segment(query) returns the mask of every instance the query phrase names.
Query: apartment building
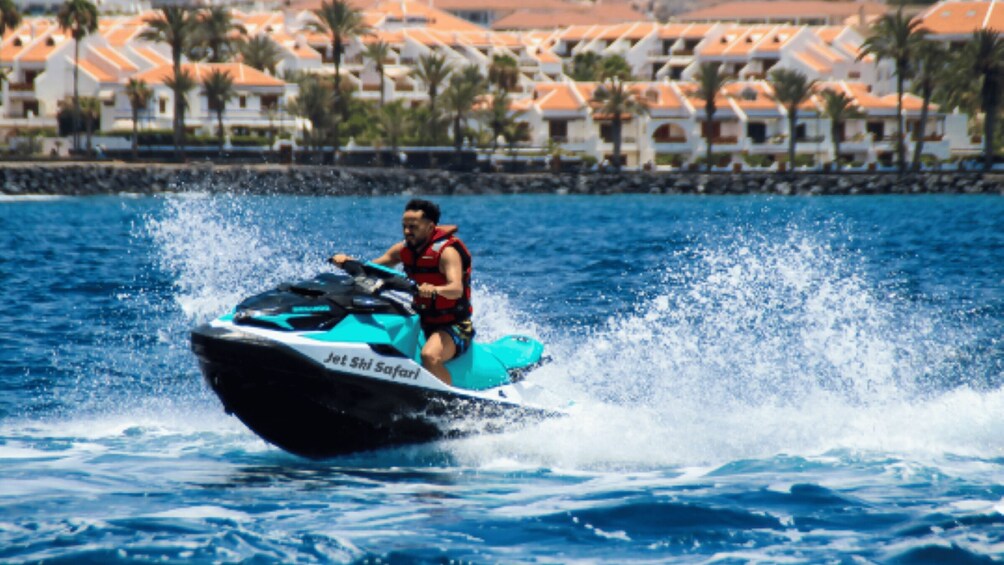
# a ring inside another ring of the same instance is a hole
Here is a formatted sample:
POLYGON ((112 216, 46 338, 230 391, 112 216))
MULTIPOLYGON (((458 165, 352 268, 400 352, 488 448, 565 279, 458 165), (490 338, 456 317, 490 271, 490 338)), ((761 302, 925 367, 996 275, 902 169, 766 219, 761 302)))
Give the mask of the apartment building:
MULTIPOLYGON (((564 71, 576 55, 623 56, 639 81, 631 84, 634 95, 648 107, 644 114, 624 117, 621 148, 630 166, 652 161, 686 163, 702 158, 708 143, 735 163, 757 155, 776 160, 787 152, 787 114, 765 79, 774 68, 795 69, 820 82, 818 87, 838 89, 850 96, 864 115, 839 127, 842 157, 865 163, 886 159, 895 149, 895 95, 889 88, 889 68, 859 54, 864 39, 854 26, 786 23, 682 22, 663 24, 641 21, 602 25, 569 25, 557 29, 503 32, 489 30, 422 2, 378 1, 363 13, 373 33, 348 40, 341 65, 342 81, 364 100, 403 100, 414 107, 427 101, 425 88, 411 72, 421 56, 440 53, 453 68, 475 64, 486 75, 494 56, 505 55, 517 60, 520 72, 512 103, 534 146, 558 145, 563 151, 605 158, 612 152, 611 119, 598 113, 593 97, 600 84, 571 82, 564 71), (695 72, 703 62, 717 62, 734 80, 720 92, 714 122, 706 125, 703 104, 695 95, 695 72), (390 45, 382 94, 375 62, 364 56, 365 47, 378 39, 390 45)), ((276 119, 299 130, 307 124, 284 113, 285 104, 297 96, 297 87, 277 77, 291 71, 331 75, 334 69, 330 38, 311 29, 312 13, 306 9, 234 14, 250 36, 265 35, 278 46, 281 58, 276 78, 236 62, 217 66, 187 62, 185 68, 200 78, 216 67, 232 73, 239 95, 225 113, 225 126, 232 131, 259 131, 276 126, 276 119)), ((99 31, 80 42, 79 88, 82 95, 102 99, 101 129, 131 129, 132 115, 123 89, 130 78, 146 80, 156 92, 150 106, 141 113, 140 128, 170 128, 173 118, 173 92, 163 84, 171 69, 168 47, 138 39, 147 15, 103 17, 99 31)), ((0 64, 11 76, 3 85, 0 130, 54 125, 57 109, 73 95, 74 45, 50 19, 30 17, 15 30, 9 30, 0 45, 0 64)), ((932 108, 925 130, 925 153, 941 158, 978 151, 966 134, 966 117, 932 108)), ((799 110, 798 152, 824 162, 834 158, 831 127, 817 95, 799 110)), ((977 20, 993 22, 1000 8, 997 2, 946 2, 922 15, 944 23, 962 17, 966 23, 938 28, 947 40, 977 20), (965 4, 987 4, 970 17, 965 4)), ((215 115, 197 89, 190 97, 186 127, 207 132, 215 130, 215 115)), ((920 99, 908 94, 904 101, 908 131, 915 131, 920 115, 920 99)))

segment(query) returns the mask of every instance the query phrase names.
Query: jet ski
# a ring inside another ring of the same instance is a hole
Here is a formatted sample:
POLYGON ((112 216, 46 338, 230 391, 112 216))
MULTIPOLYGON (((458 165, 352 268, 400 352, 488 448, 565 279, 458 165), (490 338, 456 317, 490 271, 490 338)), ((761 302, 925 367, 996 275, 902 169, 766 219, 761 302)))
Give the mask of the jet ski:
POLYGON ((225 411, 234 415, 263 439, 289 452, 309 458, 323 458, 482 432, 500 431, 564 414, 564 410, 545 389, 525 380, 526 375, 545 361, 543 343, 526 336, 510 335, 489 343, 474 342, 468 351, 447 363, 454 384, 448 386, 421 366, 420 353, 425 339, 411 301, 417 286, 401 272, 371 263, 348 261, 341 272, 327 272, 247 298, 227 314, 192 330, 190 342, 206 381, 222 402, 225 411))

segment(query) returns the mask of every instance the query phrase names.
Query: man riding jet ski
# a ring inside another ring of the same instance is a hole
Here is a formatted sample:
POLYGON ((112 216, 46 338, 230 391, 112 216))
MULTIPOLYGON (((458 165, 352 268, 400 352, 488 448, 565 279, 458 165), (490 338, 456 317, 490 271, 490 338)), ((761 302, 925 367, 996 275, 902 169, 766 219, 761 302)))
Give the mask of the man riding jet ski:
MULTIPOLYGON (((472 265, 471 255, 462 241, 455 236, 456 226, 439 226, 440 210, 436 204, 427 200, 413 199, 407 203, 402 219, 404 240, 393 245, 381 256, 373 260, 375 264, 390 267, 401 263, 409 278, 418 284, 415 304, 419 313, 426 342, 421 351, 422 366, 447 384, 451 384, 451 375, 444 362, 464 353, 469 348, 475 332, 471 322, 472 307, 470 299, 470 284, 472 265)), ((338 253, 330 259, 338 266, 350 258, 338 253)))
MULTIPOLYGON (((448 329, 440 340, 438 354, 421 326, 434 327, 433 335, 444 330, 422 318, 419 309, 430 307, 437 320, 455 323, 469 307, 469 294, 458 295, 450 285, 450 276, 417 284, 402 273, 377 264, 339 257, 344 273, 323 273, 309 280, 288 284, 244 300, 231 312, 192 331, 192 345, 205 378, 226 408, 265 440, 300 456, 319 458, 493 430, 564 414, 563 406, 542 388, 522 379, 526 373, 542 363, 543 344, 526 336, 506 336, 492 343, 458 342, 448 329), (438 378, 422 363, 438 361, 449 380, 438 378), (442 311, 452 311, 457 316, 447 319, 442 311), (423 292, 422 285, 437 287, 423 292)), ((422 268, 428 254, 423 253, 410 263, 422 268)))

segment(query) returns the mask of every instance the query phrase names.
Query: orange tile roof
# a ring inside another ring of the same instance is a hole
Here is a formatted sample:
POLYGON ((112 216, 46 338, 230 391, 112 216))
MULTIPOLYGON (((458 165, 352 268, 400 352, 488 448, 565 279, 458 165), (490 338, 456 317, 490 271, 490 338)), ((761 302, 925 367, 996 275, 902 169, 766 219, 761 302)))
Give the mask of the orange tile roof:
POLYGON ((954 35, 969 34, 980 29, 986 28, 1004 31, 1004 9, 1000 2, 974 1, 955 1, 953 2, 944 2, 937 4, 924 13, 918 16, 924 28, 937 35, 954 35))
MULTIPOLYGON (((0 48, 0 59, 9 62, 19 55, 30 46, 33 41, 39 37, 38 30, 38 26, 35 26, 36 35, 32 38, 32 23, 25 22, 15 30, 9 30, 4 36, 3 44, 0 48), (20 43, 20 45, 15 45, 15 43, 20 43)), ((42 28, 44 33, 48 26, 42 28)))
MULTIPOLYGON (((705 104, 703 100, 697 97, 698 85, 693 82, 677 82, 679 90, 687 97, 687 102, 697 110, 703 111, 705 104)), ((730 111, 731 107, 728 99, 725 95, 722 89, 716 94, 715 101, 718 112, 725 110, 730 111)))
POLYGON ((745 81, 729 83, 722 89, 741 110, 762 112, 769 111, 776 111, 780 114, 779 105, 772 97, 774 92, 764 81, 745 81))
POLYGON ((167 56, 152 48, 147 46, 136 46, 132 49, 139 55, 155 65, 166 63, 170 63, 171 59, 167 56))
POLYGON ((96 47, 92 49, 100 55, 111 62, 125 72, 130 73, 136 72, 138 69, 134 64, 125 57, 113 49, 102 47, 96 47))
POLYGON ((711 30, 715 24, 709 24, 696 23, 692 24, 689 24, 687 28, 683 31, 682 38, 687 39, 703 39, 711 30))
POLYGON ((439 9, 455 11, 483 11, 506 12, 521 9, 560 9, 569 3, 562 0, 435 0, 435 4, 439 9))
POLYGON ((126 44, 130 41, 145 28, 145 24, 133 24, 129 23, 120 25, 111 29, 107 32, 103 34, 110 44, 116 46, 121 46, 126 44))
POLYGON ((447 31, 461 31, 484 30, 480 26, 454 16, 443 10, 428 5, 424 3, 406 0, 389 0, 373 5, 372 11, 384 13, 388 18, 395 18, 400 21, 408 17, 420 16, 426 19, 426 28, 447 31))
POLYGON ((756 44, 755 49, 756 53, 777 53, 790 41, 794 38, 797 33, 804 28, 790 26, 778 26, 771 30, 756 44))
POLYGON ((604 26, 595 37, 594 39, 601 39, 611 41, 618 40, 636 26, 636 23, 624 23, 619 25, 604 26))
MULTIPOLYGON (((285 82, 242 63, 186 63, 182 65, 183 71, 189 72, 195 81, 200 83, 215 69, 219 69, 229 74, 233 78, 234 86, 251 87, 273 87, 284 86, 285 82)), ((156 67, 135 76, 136 80, 143 80, 150 84, 162 84, 173 75, 173 66, 169 64, 156 67)))
POLYGON ((98 82, 105 83, 111 83, 119 81, 117 76, 106 72, 92 62, 86 59, 80 59, 79 64, 80 70, 85 72, 95 78, 98 82))
POLYGON ((677 15, 677 21, 714 21, 787 20, 826 17, 833 19, 845 19, 857 15, 861 9, 869 16, 882 15, 888 10, 884 3, 872 2, 809 0, 766 0, 764 1, 731 1, 677 15))
POLYGON ((539 60, 544 63, 561 63, 562 59, 549 50, 539 50, 536 55, 539 60))
MULTIPOLYGON (((868 91, 868 85, 858 82, 850 82, 842 81, 840 84, 844 92, 854 97, 856 104, 866 111, 874 111, 895 112, 897 104, 896 94, 892 93, 880 97, 868 91)), ((903 108, 905 112, 920 112, 922 105, 922 99, 912 94, 906 93, 903 99, 903 108)), ((932 110, 938 107, 932 104, 932 110)))
POLYGON ((637 98, 651 110, 679 110, 685 108, 684 101, 669 83, 661 82, 640 82, 631 84, 631 89, 637 98))
POLYGON ((825 42, 831 44, 835 41, 838 35, 846 29, 844 26, 821 26, 813 28, 813 32, 825 42))
POLYGON ((565 83, 540 83, 535 86, 534 96, 537 106, 543 111, 576 111, 584 108, 585 106, 574 94, 572 85, 565 83))
POLYGON ((44 63, 53 52, 68 39, 64 36, 53 33, 48 35, 30 46, 28 50, 23 53, 19 60, 24 63, 44 63))
POLYGON ((595 25, 571 25, 559 35, 559 39, 567 41, 581 41, 589 39, 595 36, 600 28, 595 25))

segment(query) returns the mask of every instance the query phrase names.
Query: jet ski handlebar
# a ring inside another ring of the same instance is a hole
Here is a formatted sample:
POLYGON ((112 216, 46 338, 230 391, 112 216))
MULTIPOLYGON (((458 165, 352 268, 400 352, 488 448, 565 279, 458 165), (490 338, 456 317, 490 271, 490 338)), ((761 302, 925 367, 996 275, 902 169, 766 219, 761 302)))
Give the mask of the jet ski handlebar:
POLYGON ((339 265, 345 272, 357 279, 361 277, 374 278, 380 282, 373 287, 373 294, 379 294, 385 291, 396 291, 414 295, 418 293, 418 287, 416 283, 397 271, 369 262, 365 262, 349 259, 339 265))

